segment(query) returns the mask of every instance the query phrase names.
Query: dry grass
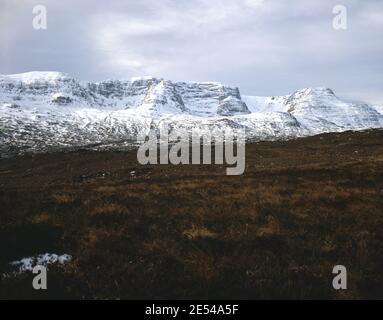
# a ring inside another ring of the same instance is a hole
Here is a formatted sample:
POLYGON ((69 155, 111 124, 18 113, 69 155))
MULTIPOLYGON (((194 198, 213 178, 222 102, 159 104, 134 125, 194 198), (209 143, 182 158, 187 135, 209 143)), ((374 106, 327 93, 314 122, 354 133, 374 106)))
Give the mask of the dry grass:
POLYGON ((73 203, 76 199, 76 197, 74 195, 70 194, 55 194, 51 197, 59 204, 66 204, 73 203))
POLYGON ((139 298, 356 298, 383 298, 383 161, 383 131, 374 131, 325 135, 286 142, 266 142, 247 145, 245 175, 237 177, 227 177, 223 166, 138 166, 135 152, 85 152, 26 156, 0 160, 1 183, 0 192, 0 274, 9 261, 33 254, 47 252, 71 254, 75 259, 63 268, 49 270, 50 289, 45 293, 30 290, 30 276, 4 281, 0 283, 0 297, 139 298), (334 291, 331 286, 332 267, 337 264, 347 265, 349 273, 349 290, 344 292, 334 291))
POLYGON ((116 203, 101 203, 103 204, 96 205, 93 210, 90 211, 91 215, 95 215, 112 214, 122 214, 127 212, 127 208, 123 206, 116 203))
POLYGON ((216 236, 216 234, 207 228, 205 227, 199 227, 195 225, 194 224, 191 228, 184 231, 183 234, 187 239, 191 240, 201 238, 215 238, 216 236))

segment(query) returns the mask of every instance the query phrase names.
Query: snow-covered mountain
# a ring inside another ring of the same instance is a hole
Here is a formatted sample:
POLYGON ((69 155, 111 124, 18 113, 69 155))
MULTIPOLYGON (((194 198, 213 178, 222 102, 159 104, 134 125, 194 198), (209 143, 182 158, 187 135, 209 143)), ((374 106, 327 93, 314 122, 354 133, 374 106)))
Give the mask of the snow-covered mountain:
POLYGON ((380 113, 383 114, 383 105, 373 105, 373 108, 380 113))
POLYGON ((57 72, 29 72, 15 75, 0 75, 0 154, 24 151, 42 151, 54 148, 83 146, 95 144, 120 144, 133 142, 138 135, 164 124, 176 131, 182 129, 190 130, 197 128, 201 130, 224 129, 228 127, 245 129, 249 138, 256 139, 284 139, 334 131, 355 130, 383 127, 383 115, 375 108, 367 104, 359 104, 342 101, 328 88, 309 88, 296 91, 290 95, 273 97, 242 96, 237 88, 232 88, 218 83, 174 82, 167 80, 148 77, 125 80, 111 80, 95 83, 78 81, 66 74, 57 72))

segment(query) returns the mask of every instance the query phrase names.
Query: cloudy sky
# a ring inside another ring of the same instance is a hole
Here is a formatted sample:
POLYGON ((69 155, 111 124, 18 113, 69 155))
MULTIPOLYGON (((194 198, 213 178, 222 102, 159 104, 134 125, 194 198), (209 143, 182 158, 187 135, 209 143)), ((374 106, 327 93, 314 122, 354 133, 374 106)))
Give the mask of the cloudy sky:
POLYGON ((67 0, 63 1, 45 0, 0 0, 0 73, 8 74, 37 70, 52 70, 66 72, 81 80, 100 80, 110 78, 126 78, 149 75, 175 80, 202 81, 219 81, 232 86, 238 86, 243 94, 266 95, 286 94, 300 88, 312 86, 324 86, 332 88, 339 96, 376 103, 383 104, 383 1, 379 0, 156 0, 111 0, 107 1, 87 0, 67 0), (33 5, 44 4, 47 9, 47 30, 36 30, 32 27, 33 5), (347 8, 347 30, 337 30, 333 29, 333 7, 340 4, 347 8))

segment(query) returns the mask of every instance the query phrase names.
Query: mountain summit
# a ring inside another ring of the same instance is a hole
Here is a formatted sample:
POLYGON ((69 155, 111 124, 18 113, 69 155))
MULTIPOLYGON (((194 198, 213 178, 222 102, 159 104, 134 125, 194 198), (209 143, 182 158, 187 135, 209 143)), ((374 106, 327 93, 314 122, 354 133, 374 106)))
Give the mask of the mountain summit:
POLYGON ((133 140, 140 134, 154 127, 165 123, 175 130, 182 129, 224 129, 228 127, 245 128, 249 139, 284 139, 334 131, 355 130, 383 127, 383 115, 375 108, 367 104, 346 102, 338 98, 330 88, 307 88, 296 91, 289 95, 269 97, 249 96, 241 96, 239 89, 214 82, 176 82, 152 77, 136 78, 129 80, 108 80, 100 82, 87 82, 79 81, 64 73, 56 72, 30 72, 16 75, 0 75, 0 123, 1 127, 0 146, 2 153, 8 153, 13 150, 17 152, 24 150, 41 151, 51 148, 71 146, 75 147, 96 144, 133 140))

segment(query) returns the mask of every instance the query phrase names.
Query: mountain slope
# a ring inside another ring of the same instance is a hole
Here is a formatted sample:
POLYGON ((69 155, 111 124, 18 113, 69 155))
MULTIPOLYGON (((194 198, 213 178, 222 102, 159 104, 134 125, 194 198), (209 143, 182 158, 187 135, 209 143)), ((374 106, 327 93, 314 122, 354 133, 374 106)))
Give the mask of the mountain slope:
POLYGON ((218 83, 174 82, 167 80, 148 77, 129 80, 109 80, 95 83, 78 81, 66 74, 57 72, 29 72, 24 74, 10 75, 0 75, 0 153, 5 154, 23 151, 41 151, 64 147, 75 147, 96 144, 117 144, 134 142, 138 134, 147 133, 151 128, 166 125, 176 131, 198 129, 202 131, 216 129, 223 130, 228 127, 246 129, 248 138, 257 139, 285 139, 333 131, 355 130, 383 127, 383 115, 374 108, 366 104, 358 104, 342 101, 328 88, 308 88, 297 91, 290 95, 275 97, 242 96, 237 88, 232 88, 218 83))

